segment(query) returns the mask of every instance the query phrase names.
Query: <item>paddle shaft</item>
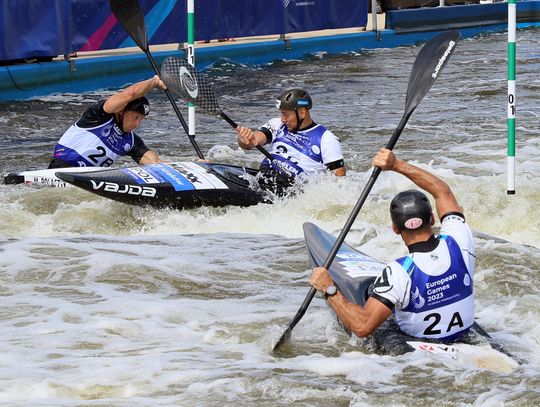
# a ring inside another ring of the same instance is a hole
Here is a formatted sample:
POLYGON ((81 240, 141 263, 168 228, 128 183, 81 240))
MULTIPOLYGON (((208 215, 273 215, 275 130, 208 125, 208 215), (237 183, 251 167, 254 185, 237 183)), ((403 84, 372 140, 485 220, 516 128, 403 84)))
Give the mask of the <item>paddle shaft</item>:
MULTIPOLYGON (((181 123, 183 128, 189 139, 199 158, 204 160, 205 158, 194 138, 190 133, 187 124, 184 119, 170 92, 168 88, 164 90, 167 97, 177 116, 181 123)), ((156 63, 147 46, 146 48, 142 48, 148 58, 155 73, 160 77, 160 72, 158 67, 156 63)))
MULTIPOLYGON (((374 184, 381 172, 381 167, 375 167, 370 177, 359 198, 340 233, 330 251, 323 266, 324 268, 329 269, 333 261, 358 215, 374 184)), ((311 287, 299 310, 284 333, 279 340, 274 346, 273 350, 276 350, 290 335, 293 329, 301 319, 305 313, 315 295, 317 290, 311 287)), ((414 109, 404 114, 386 147, 387 149, 392 150, 414 109)))
MULTIPOLYGON (((291 174, 280 166, 278 164, 273 156, 263 147, 257 144, 255 147, 267 158, 272 162, 276 164, 280 170, 283 170, 287 175, 291 176, 291 174)), ((235 129, 238 127, 238 124, 226 114, 220 110, 219 111, 219 115, 235 129)))

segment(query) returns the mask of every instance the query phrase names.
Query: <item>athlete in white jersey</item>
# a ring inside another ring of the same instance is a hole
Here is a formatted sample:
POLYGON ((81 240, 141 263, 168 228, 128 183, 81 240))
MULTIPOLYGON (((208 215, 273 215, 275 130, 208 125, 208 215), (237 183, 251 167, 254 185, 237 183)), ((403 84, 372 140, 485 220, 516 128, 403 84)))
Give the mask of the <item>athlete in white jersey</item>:
POLYGON ((280 117, 271 119, 257 130, 237 126, 237 137, 240 147, 250 150, 260 145, 270 144, 270 153, 275 161, 279 162, 293 177, 286 176, 282 170, 267 158, 262 161, 261 168, 263 186, 270 190, 279 191, 285 189, 293 183, 296 178, 304 180, 310 175, 328 170, 339 176, 344 176, 346 172, 341 145, 337 137, 323 126, 314 122, 311 117, 310 113, 313 103, 309 94, 304 89, 290 89, 281 93, 277 100, 277 107, 280 111, 280 117))
POLYGON ((403 191, 391 201, 390 211, 394 233, 400 234, 409 251, 408 255, 388 264, 374 283, 373 292, 363 307, 349 302, 336 288, 327 270, 321 267, 315 269, 311 278, 312 286, 326 294, 329 303, 345 326, 359 337, 369 336, 395 311, 397 323, 402 331, 413 337, 452 341, 464 335, 474 323, 474 303, 473 282, 475 259, 472 233, 450 188, 444 181, 422 169, 398 159, 392 151, 383 148, 373 159, 373 164, 384 170, 395 171, 405 176, 433 196, 441 226, 440 235, 435 237, 432 227, 435 221, 430 203, 426 195, 416 190, 403 191))
POLYGON ((89 107, 78 120, 64 133, 55 148, 49 168, 55 168, 85 166, 109 166, 118 158, 123 155, 129 155, 139 164, 149 164, 161 162, 156 152, 147 148, 141 138, 134 132, 149 113, 149 100, 143 95, 157 87, 165 89, 165 85, 157 75, 152 78, 132 85, 105 100, 101 100, 89 107))

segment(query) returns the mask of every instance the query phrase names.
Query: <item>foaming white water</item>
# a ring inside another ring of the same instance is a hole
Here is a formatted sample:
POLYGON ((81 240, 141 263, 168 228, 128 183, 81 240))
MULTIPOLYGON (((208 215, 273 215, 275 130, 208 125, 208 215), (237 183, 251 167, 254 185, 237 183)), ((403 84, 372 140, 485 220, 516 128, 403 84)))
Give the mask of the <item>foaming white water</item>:
POLYGON ((497 384, 497 397, 507 400, 514 394, 528 396, 527 387, 515 388, 522 381, 529 382, 538 368, 539 359, 529 353, 538 350, 537 329, 529 329, 536 319, 526 308, 537 307, 538 292, 530 291, 524 298, 517 296, 500 305, 492 303, 499 292, 491 286, 489 295, 482 299, 483 283, 493 272, 486 268, 478 285, 482 306, 478 313, 481 323, 527 363, 516 372, 506 376, 503 384, 496 374, 474 369, 459 361, 437 361, 421 353, 392 357, 369 354, 358 339, 348 339, 322 300, 316 298, 294 332, 292 341, 281 354, 271 354, 270 348, 307 293, 309 269, 302 241, 272 235, 222 234, 189 236, 153 236, 121 237, 90 235, 67 238, 29 238, 1 242, 1 250, 9 256, 2 256, 2 311, 0 344, 4 350, 0 362, 0 402, 4 405, 75 405, 100 402, 112 405, 146 404, 159 405, 214 405, 218 399, 226 404, 246 400, 270 400, 291 403, 330 398, 350 403, 383 404, 388 394, 407 389, 408 396, 398 397, 399 403, 405 403, 419 377, 432 376, 455 402, 472 393, 474 397, 493 399, 492 387, 497 384), (524 312, 526 317, 518 322, 508 316, 524 312))
MULTIPOLYGON (((306 185, 301 193, 291 197, 276 200, 274 204, 261 204, 250 207, 200 208, 186 211, 164 210, 159 211, 130 206, 101 198, 86 192, 71 188, 58 194, 58 190, 42 189, 20 196, 20 189, 4 196, 5 203, 0 210, 4 214, 0 219, 5 236, 21 237, 28 236, 58 236, 76 233, 151 234, 188 234, 225 232, 248 233, 268 233, 291 237, 302 238, 302 224, 308 220, 332 231, 340 229, 344 224, 371 174, 369 170, 363 174, 350 171, 346 178, 324 176, 306 185)), ((481 175, 471 176, 462 174, 461 164, 445 159, 443 164, 412 161, 449 182, 463 208, 469 222, 474 230, 518 243, 540 246, 540 188, 534 172, 519 172, 516 182, 517 195, 506 194, 506 174, 481 175), (453 172, 452 167, 456 168, 460 173, 453 172)), ((371 193, 361 210, 354 228, 363 227, 365 223, 377 225, 382 228, 389 224, 388 208, 390 200, 398 192, 415 186, 406 178, 394 173, 383 172, 375 184, 371 193)))

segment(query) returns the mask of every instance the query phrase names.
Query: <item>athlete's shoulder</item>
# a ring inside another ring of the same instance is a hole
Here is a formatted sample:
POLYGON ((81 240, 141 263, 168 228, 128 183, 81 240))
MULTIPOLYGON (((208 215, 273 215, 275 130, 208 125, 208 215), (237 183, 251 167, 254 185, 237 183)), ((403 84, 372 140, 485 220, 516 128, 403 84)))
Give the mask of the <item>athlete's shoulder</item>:
POLYGON ((324 131, 322 134, 321 139, 324 142, 338 145, 342 144, 341 143, 340 139, 330 130, 326 128, 323 127, 324 131))
POLYGON ((403 279, 408 277, 406 268, 402 263, 401 258, 386 264, 382 272, 375 281, 374 286, 374 290, 382 293, 391 290, 394 286, 396 279, 403 279))
POLYGON ((106 101, 106 99, 101 99, 96 102, 92 103, 86 110, 85 113, 87 113, 96 115, 103 114, 107 114, 104 109, 104 105, 106 101))
POLYGON ((442 219, 441 224, 440 235, 447 235, 452 237, 462 249, 466 249, 469 253, 474 253, 474 239, 472 231, 462 215, 458 214, 449 214, 442 219))
POLYGON ((280 118, 272 118, 265 123, 257 129, 264 132, 264 130, 270 131, 271 133, 275 134, 279 128, 283 125, 281 122, 280 118))
POLYGON ((113 114, 105 112, 103 106, 106 100, 107 99, 101 99, 88 107, 83 114, 76 124, 80 127, 85 128, 89 127, 93 127, 100 124, 105 123, 113 117, 113 114))
POLYGON ((406 272, 400 264, 394 261, 387 264, 375 281, 373 285, 373 296, 380 301, 387 305, 392 304, 391 309, 395 305, 401 307, 407 300, 407 288, 410 283, 410 279, 406 272))

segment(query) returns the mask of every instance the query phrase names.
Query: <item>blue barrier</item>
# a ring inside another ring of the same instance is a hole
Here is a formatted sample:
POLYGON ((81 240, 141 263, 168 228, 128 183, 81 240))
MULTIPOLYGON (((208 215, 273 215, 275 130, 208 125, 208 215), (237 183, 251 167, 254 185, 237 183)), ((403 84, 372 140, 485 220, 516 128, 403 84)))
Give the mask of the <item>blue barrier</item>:
MULTIPOLYGON (((106 0, 3 0, 0 5, 0 62, 17 61, 30 58, 46 59, 79 51, 91 51, 134 46, 131 40, 117 22, 106 0)), ((323 1, 315 0, 206 0, 195 2, 195 36, 197 40, 267 35, 316 30, 363 26, 367 21, 367 2, 355 0, 323 1)), ((140 0, 148 30, 150 45, 187 42, 187 0, 140 0)))

